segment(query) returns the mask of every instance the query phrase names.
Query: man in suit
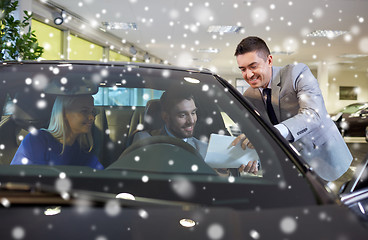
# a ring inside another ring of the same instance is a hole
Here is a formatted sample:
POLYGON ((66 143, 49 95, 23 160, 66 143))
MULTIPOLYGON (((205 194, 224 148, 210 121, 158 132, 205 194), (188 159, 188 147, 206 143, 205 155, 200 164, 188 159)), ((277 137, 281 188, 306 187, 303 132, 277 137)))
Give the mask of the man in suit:
MULTIPOLYGON (((235 53, 238 65, 244 79, 251 86, 244 92, 244 96, 250 101, 263 117, 270 120, 274 127, 279 130, 280 134, 292 143, 301 154, 306 161, 314 170, 317 174, 327 181, 334 181, 347 171, 352 161, 352 156, 349 150, 337 128, 329 116, 325 107, 323 97, 317 81, 308 67, 304 64, 300 63, 283 67, 274 67, 272 56, 265 42, 261 39, 257 37, 247 37, 240 42, 237 47, 235 53)), ((246 139, 243 133, 240 138, 246 139)), ((249 144, 248 139, 244 144, 249 144)))
MULTIPOLYGON (((195 148, 204 159, 207 151, 208 144, 199 140, 193 136, 194 131, 197 120, 197 107, 196 107, 193 95, 185 91, 181 90, 179 91, 170 91, 164 92, 160 99, 161 111, 161 117, 165 124, 162 128, 149 131, 142 131, 136 133, 133 139, 133 143, 141 139, 153 136, 158 136, 160 135, 169 136, 181 139, 195 148)), ((248 172, 256 174, 258 170, 258 161, 251 161, 246 165, 241 165, 238 170, 240 172, 248 172)), ((228 170, 226 169, 214 169, 221 175, 228 175, 228 170)))

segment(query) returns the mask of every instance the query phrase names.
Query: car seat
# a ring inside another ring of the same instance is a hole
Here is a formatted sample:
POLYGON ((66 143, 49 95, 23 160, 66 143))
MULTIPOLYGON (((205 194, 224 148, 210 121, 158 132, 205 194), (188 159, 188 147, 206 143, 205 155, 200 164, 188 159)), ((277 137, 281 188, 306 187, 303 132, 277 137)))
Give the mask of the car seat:
POLYGON ((164 126, 164 121, 162 120, 161 113, 161 109, 160 100, 158 99, 152 99, 147 102, 146 107, 144 112, 143 121, 144 130, 148 131, 156 129, 159 129, 164 126))
POLYGON ((3 117, 0 123, 0 145, 3 146, 0 150, 0 164, 10 164, 14 155, 23 139, 29 132, 33 128, 39 129, 40 128, 47 128, 49 121, 53 104, 55 97, 49 95, 41 98, 40 92, 26 91, 14 94, 11 106, 11 114, 3 117))
MULTIPOLYGON (((129 135, 127 142, 127 147, 131 145, 133 141, 134 137, 135 134, 140 131, 147 131, 149 132, 156 129, 159 129, 164 126, 164 121, 162 120, 161 113, 161 109, 160 100, 158 99, 150 99, 146 104, 146 106, 143 112, 143 117, 135 116, 134 118, 141 120, 140 124, 138 124, 136 129, 129 135)), ((137 112, 138 114, 142 114, 142 113, 137 112)))

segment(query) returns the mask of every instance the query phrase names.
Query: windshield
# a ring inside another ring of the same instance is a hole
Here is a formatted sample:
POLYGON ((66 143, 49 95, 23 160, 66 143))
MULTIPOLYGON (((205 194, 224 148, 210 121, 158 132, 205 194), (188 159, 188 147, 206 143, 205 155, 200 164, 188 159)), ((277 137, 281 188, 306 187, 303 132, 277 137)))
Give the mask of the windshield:
POLYGON ((346 113, 350 114, 355 113, 360 110, 368 106, 368 104, 366 103, 355 103, 357 104, 352 104, 347 106, 343 108, 339 111, 338 112, 346 113))
MULTIPOLYGON (((276 138, 270 136, 270 128, 257 117, 257 113, 245 107, 244 99, 222 79, 209 73, 176 69, 125 65, 116 66, 108 65, 58 64, 2 66, 1 72, 4 87, 1 91, 3 106, 0 149, 1 175, 10 177, 19 176, 19 172, 39 179, 60 178, 61 173, 71 179, 74 188, 115 193, 126 191, 136 196, 195 202, 206 204, 230 205, 245 208, 315 204, 316 200, 297 163, 291 160, 285 145, 276 138), (94 103, 92 132, 93 146, 89 154, 96 156, 100 165, 85 165, 79 160, 61 162, 54 161, 30 165, 30 159, 21 159, 18 164, 13 164, 17 150, 29 133, 48 132, 51 110, 58 95, 81 95, 92 94, 94 103), (241 133, 245 134, 253 146, 244 150, 238 145, 234 147, 229 144, 241 133), (259 170, 255 173, 239 173, 239 167, 253 160, 259 170), (164 93, 171 97, 187 96, 182 100, 170 100, 162 104, 164 93), (269 202, 268 196, 272 196, 281 200, 269 202), (161 186, 162 192, 151 191, 161 186)), ((54 179, 48 182, 54 185, 54 179)))

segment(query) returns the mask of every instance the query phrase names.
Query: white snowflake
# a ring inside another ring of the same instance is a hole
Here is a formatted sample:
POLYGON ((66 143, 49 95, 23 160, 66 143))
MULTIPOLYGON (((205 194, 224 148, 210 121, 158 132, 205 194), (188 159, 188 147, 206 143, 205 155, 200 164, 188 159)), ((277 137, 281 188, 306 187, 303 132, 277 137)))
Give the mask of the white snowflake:
POLYGON ((175 179, 174 179, 171 185, 173 191, 181 197, 186 199, 190 198, 194 195, 195 191, 195 189, 192 183, 187 179, 183 177, 179 177, 175 179))
POLYGON ((22 227, 18 226, 13 228, 11 234, 12 232, 12 237, 15 239, 23 239, 25 237, 26 233, 24 228, 22 227))
POLYGON ((1 198, 1 203, 4 207, 8 208, 6 207, 10 207, 10 201, 6 198, 1 198))
POLYGON ((258 232, 255 230, 251 230, 249 234, 250 234, 250 236, 254 239, 260 239, 260 235, 259 232, 258 232))
POLYGON ((218 223, 213 223, 215 224, 212 224, 208 227, 207 232, 208 237, 212 240, 216 240, 221 239, 223 238, 225 234, 225 230, 223 226, 218 223))
POLYGON ((62 193, 67 192, 71 190, 72 184, 71 180, 68 178, 58 178, 55 182, 55 188, 58 192, 62 193))
POLYGON ((263 23, 268 19, 268 14, 267 10, 261 7, 256 7, 258 8, 253 9, 251 13, 251 18, 253 22, 253 26, 254 24, 255 26, 263 23))
POLYGON ((295 232, 297 228, 297 223, 295 219, 293 217, 287 216, 288 217, 284 217, 280 222, 280 227, 281 231, 285 233, 286 234, 291 234, 295 232))
POLYGON ((147 175, 143 175, 145 176, 142 176, 142 182, 146 183, 147 182, 149 181, 149 177, 147 175))
POLYGON ((141 208, 138 212, 139 216, 144 219, 147 219, 149 216, 148 212, 146 210, 142 209, 141 208))
POLYGON ((105 208, 104 208, 107 215, 111 217, 114 217, 120 214, 121 210, 121 208, 119 202, 120 201, 114 200, 110 200, 105 204, 105 208))

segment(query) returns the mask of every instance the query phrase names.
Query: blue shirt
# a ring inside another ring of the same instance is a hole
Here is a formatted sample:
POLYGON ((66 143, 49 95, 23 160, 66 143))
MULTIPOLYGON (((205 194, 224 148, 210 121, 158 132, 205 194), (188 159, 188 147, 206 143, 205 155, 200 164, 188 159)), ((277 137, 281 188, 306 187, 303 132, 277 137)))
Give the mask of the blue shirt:
POLYGON ((10 165, 65 165, 84 166, 88 166, 95 169, 103 169, 102 164, 98 160, 96 156, 90 152, 81 149, 77 141, 71 146, 65 146, 63 154, 61 154, 63 145, 48 132, 44 130, 39 130, 34 133, 27 134, 18 149, 10 165))

